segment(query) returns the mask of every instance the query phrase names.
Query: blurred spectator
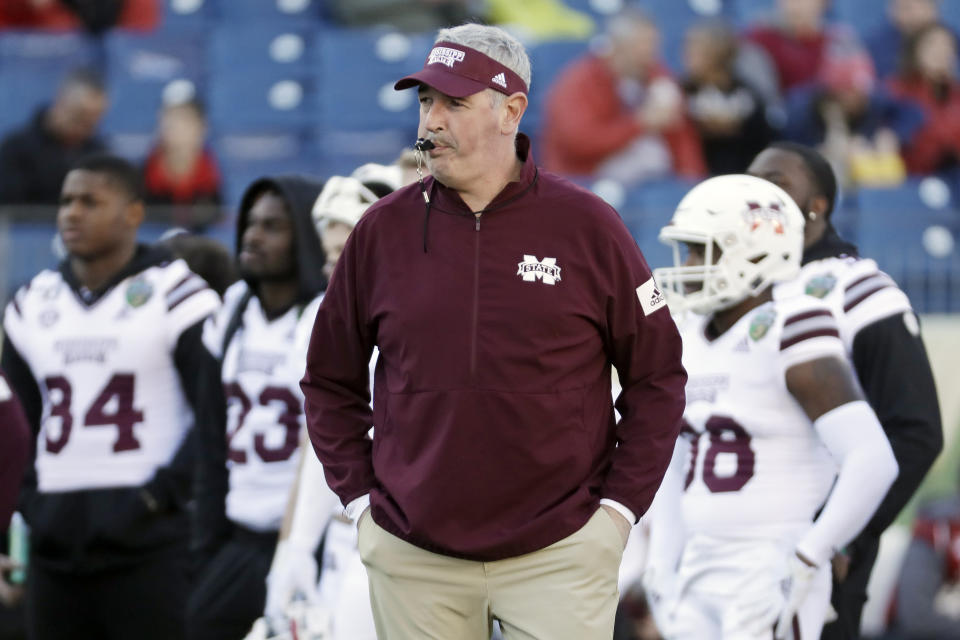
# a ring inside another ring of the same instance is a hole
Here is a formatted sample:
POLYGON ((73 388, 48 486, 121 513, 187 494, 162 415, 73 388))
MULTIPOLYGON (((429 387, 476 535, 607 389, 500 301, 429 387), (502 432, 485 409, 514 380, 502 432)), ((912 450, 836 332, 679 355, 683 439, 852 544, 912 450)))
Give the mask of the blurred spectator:
POLYGON ((936 23, 939 19, 939 9, 937 0, 887 0, 887 22, 874 32, 865 37, 865 43, 876 67, 878 77, 886 78, 898 71, 905 45, 910 37, 924 27, 936 23))
POLYGON ((148 156, 144 168, 144 181, 148 205, 168 205, 173 207, 173 219, 176 224, 196 230, 202 228, 218 215, 221 202, 221 177, 214 154, 206 146, 207 124, 203 106, 195 99, 165 105, 161 111, 157 132, 157 141, 148 156))
POLYGON ((526 0, 520 3, 513 0, 487 0, 487 16, 491 24, 497 24, 514 32, 523 40, 572 39, 585 39, 595 32, 595 24, 589 16, 564 5, 561 0, 526 0))
POLYGON ((159 24, 159 8, 157 0, 1 0, 0 5, 0 28, 35 28, 65 30, 73 30, 84 28, 94 33, 99 33, 114 26, 119 26, 126 29, 151 30, 159 24))
POLYGON ((330 0, 325 6, 337 23, 347 27, 358 27, 380 25, 388 25, 396 29, 409 32, 423 32, 482 18, 485 14, 482 0, 330 0))
POLYGON ((948 28, 939 24, 933 24, 922 28, 907 41, 904 71, 890 82, 891 92, 898 97, 911 99, 920 104, 926 112, 926 123, 904 149, 904 157, 909 172, 925 174, 956 168, 960 165, 960 82, 958 78, 958 57, 957 36, 948 28))
POLYGON ((209 237, 193 234, 182 228, 175 228, 165 233, 157 243, 170 250, 175 257, 184 259, 191 271, 202 277, 208 284, 222 299, 228 287, 239 279, 234 258, 231 252, 219 242, 209 237))
POLYGON ((85 69, 78 69, 70 73, 61 85, 52 104, 39 110, 25 126, 9 134, 0 144, 0 205, 11 204, 55 205, 59 200, 62 183, 68 171, 81 157, 105 150, 105 146, 96 136, 96 130, 109 102, 103 80, 98 73, 85 69))
POLYGON ((899 183, 904 178, 905 170, 899 147, 911 141, 925 121, 922 110, 912 102, 897 99, 876 85, 872 64, 865 52, 844 57, 828 59, 816 84, 796 90, 788 97, 787 109, 788 119, 784 135, 786 139, 819 148, 830 161, 842 182, 849 184, 891 185, 899 183))
POLYGON ((894 625, 898 632, 911 640, 960 640, 960 492, 951 496, 928 502, 920 507, 913 529, 913 534, 902 564, 900 579, 897 589, 894 625))
POLYGON ((755 26, 747 31, 746 37, 760 46, 770 55, 779 76, 780 90, 785 93, 794 88, 815 80, 823 62, 835 48, 846 48, 857 39, 849 28, 837 25, 826 26, 825 15, 829 0, 777 0, 777 16, 772 24, 755 26))
POLYGON ((656 26, 646 15, 635 10, 629 10, 611 18, 606 31, 609 46, 602 52, 588 54, 562 71, 547 98, 543 138, 545 167, 563 174, 593 175, 615 179, 630 184, 675 173, 696 178, 706 172, 697 131, 684 113, 682 93, 659 60, 660 35, 656 26))
POLYGON ((699 132, 708 169, 711 175, 743 172, 753 159, 771 140, 772 134, 765 115, 765 105, 760 95, 739 76, 735 66, 738 46, 735 35, 725 23, 711 22, 692 27, 687 33, 684 56, 686 76, 683 83, 688 112, 699 132))

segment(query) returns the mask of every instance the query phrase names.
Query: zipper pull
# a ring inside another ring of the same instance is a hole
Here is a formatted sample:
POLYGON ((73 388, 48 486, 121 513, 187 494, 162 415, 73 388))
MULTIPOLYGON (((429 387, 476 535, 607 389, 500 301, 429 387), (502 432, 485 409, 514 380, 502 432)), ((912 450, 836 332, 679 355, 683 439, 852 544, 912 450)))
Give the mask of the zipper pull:
POLYGON ((476 213, 475 216, 475 230, 479 232, 480 230, 480 220, 482 213, 476 213))

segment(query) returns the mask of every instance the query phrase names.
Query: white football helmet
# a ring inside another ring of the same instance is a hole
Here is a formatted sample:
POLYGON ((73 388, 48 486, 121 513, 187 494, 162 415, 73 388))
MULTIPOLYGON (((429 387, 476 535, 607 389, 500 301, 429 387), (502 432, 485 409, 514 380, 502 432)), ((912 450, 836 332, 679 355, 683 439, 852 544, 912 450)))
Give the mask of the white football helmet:
POLYGON ((797 277, 800 269, 804 236, 804 217, 790 196, 780 188, 766 180, 746 175, 725 175, 706 180, 695 187, 681 200, 669 224, 661 229, 659 240, 673 247, 674 267, 654 270, 655 279, 665 293, 672 313, 688 311, 704 314, 727 308, 751 296, 757 295, 773 283, 797 277), (687 265, 685 257, 688 247, 703 253, 703 265, 687 265))
POLYGON ((312 209, 312 216, 318 231, 322 234, 328 224, 335 221, 342 223, 350 227, 354 227, 368 207, 379 198, 357 178, 342 176, 332 176, 327 180, 312 209))

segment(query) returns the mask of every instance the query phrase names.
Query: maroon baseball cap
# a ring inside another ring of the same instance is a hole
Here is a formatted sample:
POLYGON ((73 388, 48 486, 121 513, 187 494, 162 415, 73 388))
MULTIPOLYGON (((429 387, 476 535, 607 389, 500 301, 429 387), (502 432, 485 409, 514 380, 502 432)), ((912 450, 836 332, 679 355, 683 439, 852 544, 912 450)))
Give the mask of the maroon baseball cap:
POLYGON ((422 70, 399 80, 394 86, 395 90, 402 90, 424 84, 452 97, 463 98, 489 88, 508 95, 518 92, 526 94, 528 90, 525 82, 511 69, 476 49, 449 42, 437 42, 429 53, 422 70))

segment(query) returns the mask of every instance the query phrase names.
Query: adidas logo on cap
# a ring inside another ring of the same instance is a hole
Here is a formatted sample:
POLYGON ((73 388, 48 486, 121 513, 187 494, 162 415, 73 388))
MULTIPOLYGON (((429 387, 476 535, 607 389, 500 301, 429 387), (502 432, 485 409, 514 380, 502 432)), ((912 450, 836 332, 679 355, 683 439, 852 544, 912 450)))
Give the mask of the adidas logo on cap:
POLYGON ((491 80, 494 83, 504 88, 507 88, 507 84, 504 72, 502 72, 494 76, 491 80))

